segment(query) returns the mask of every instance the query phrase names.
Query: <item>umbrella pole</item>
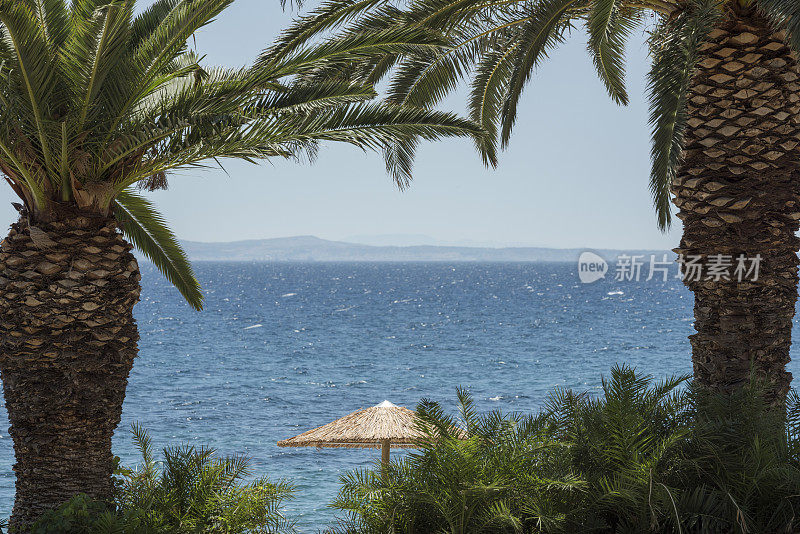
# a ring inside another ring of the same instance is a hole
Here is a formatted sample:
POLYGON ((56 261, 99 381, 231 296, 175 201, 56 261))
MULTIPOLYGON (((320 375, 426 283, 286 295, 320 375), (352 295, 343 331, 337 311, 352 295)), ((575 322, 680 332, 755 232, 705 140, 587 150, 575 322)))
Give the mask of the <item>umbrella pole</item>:
POLYGON ((381 462, 384 467, 388 465, 390 461, 390 440, 381 440, 382 447, 381 462))
POLYGON ((388 468, 390 461, 390 440, 381 440, 381 472, 383 480, 386 481, 388 473, 388 468))

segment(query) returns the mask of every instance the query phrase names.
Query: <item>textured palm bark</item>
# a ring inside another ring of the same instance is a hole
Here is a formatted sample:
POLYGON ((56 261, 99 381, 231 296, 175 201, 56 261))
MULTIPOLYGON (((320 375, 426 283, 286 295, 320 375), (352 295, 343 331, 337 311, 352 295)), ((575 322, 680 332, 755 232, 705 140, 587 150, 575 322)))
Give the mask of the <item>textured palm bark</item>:
POLYGON ((11 523, 16 528, 23 527, 42 514, 82 492, 99 499, 111 498, 113 461, 111 449, 112 434, 119 423, 128 376, 137 352, 138 333, 132 312, 140 293, 138 264, 112 220, 80 216, 31 227, 25 217, 11 227, 9 235, 0 246, 0 370, 16 458, 16 496, 11 523))
POLYGON ((672 190, 685 228, 678 254, 702 257, 706 266, 711 255, 762 257, 757 281, 750 276, 741 281, 736 277, 716 281, 703 274, 700 280, 684 280, 695 296, 695 330, 691 338, 695 379, 719 391, 730 391, 750 381, 752 372, 771 385, 770 400, 777 403, 787 394, 792 377, 787 368, 798 281, 798 220, 800 216, 800 168, 797 163, 800 138, 800 87, 797 63, 782 34, 776 34, 763 22, 755 18, 729 21, 714 31, 702 49, 702 57, 688 97, 688 126, 685 159, 672 190))

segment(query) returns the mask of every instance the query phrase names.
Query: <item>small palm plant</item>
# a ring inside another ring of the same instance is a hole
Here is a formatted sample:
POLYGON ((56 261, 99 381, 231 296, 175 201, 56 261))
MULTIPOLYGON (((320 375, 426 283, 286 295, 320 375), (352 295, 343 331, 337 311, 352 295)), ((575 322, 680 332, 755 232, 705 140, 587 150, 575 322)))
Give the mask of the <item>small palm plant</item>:
POLYGON ((239 456, 221 457, 213 449, 188 445, 164 448, 161 458, 157 459, 149 434, 138 425, 131 428, 135 445, 141 454, 141 463, 135 468, 118 468, 115 474, 115 501, 112 505, 91 499, 85 494, 78 495, 57 509, 49 511, 33 524, 30 534, 177 534, 290 534, 295 532, 294 521, 284 516, 282 506, 293 496, 294 488, 284 481, 272 482, 265 478, 253 479, 247 458, 239 456))
POLYGON ((657 383, 651 376, 637 374, 632 368, 614 366, 608 379, 604 379, 600 395, 579 394, 558 388, 551 394, 545 408, 545 416, 552 425, 558 440, 567 448, 571 468, 587 483, 584 499, 574 507, 568 519, 571 528, 595 532, 664 532, 679 531, 681 520, 673 503, 684 489, 677 474, 682 466, 682 454, 689 439, 691 429, 686 416, 688 406, 685 391, 678 389, 686 380, 685 376, 673 377, 657 383))
POLYGON ((182 534, 222 532, 233 534, 261 533, 266 534, 282 534, 294 531, 294 522, 283 514, 282 507, 286 500, 292 497, 294 490, 289 483, 281 481, 274 483, 265 478, 253 479, 248 460, 242 456, 219 457, 214 449, 205 447, 198 448, 188 445, 163 449, 163 459, 156 460, 151 439, 141 427, 134 425, 132 431, 135 444, 142 456, 142 464, 133 470, 122 470, 118 480, 116 501, 118 509, 127 513, 129 523, 137 522, 142 532, 158 532, 182 534))
MULTIPOLYGON (((111 498, 111 437, 120 417, 128 375, 137 352, 138 333, 132 312, 140 293, 140 276, 132 245, 149 257, 195 308, 202 307, 202 293, 184 253, 162 217, 140 192, 165 188, 170 172, 195 169, 228 157, 253 162, 275 157, 296 158, 312 156, 322 141, 346 142, 364 149, 390 150, 395 143, 449 136, 482 136, 478 127, 453 115, 369 102, 376 93, 370 84, 319 79, 309 84, 302 77, 380 53, 404 54, 441 44, 441 38, 426 30, 401 28, 335 37, 285 48, 271 47, 250 66, 232 69, 205 66, 199 56, 187 47, 187 40, 231 4, 234 0, 157 0, 136 16, 136 0, 0 0, 0 173, 19 199, 20 218, 0 247, 0 367, 16 456, 16 498, 11 526, 21 527, 80 491, 99 499, 111 498)), ((388 168, 401 183, 410 169, 388 161, 388 168)))
POLYGON ((698 387, 688 391, 686 417, 691 429, 690 440, 684 454, 684 461, 681 470, 682 484, 687 490, 682 493, 677 505, 684 517, 684 527, 687 531, 712 532, 793 532, 800 528, 800 519, 797 513, 800 502, 800 399, 793 389, 787 397, 787 412, 770 409, 764 398, 764 385, 756 382, 729 396, 711 395, 698 387))
MULTIPOLYGON (((795 0, 409 0, 398 5, 379 0, 330 0, 293 27, 289 35, 307 35, 341 25, 355 33, 399 27, 433 28, 447 35, 450 44, 439 49, 427 49, 410 57, 386 52, 336 73, 346 79, 373 81, 388 78, 388 101, 430 109, 465 80, 469 85, 468 111, 490 134, 477 144, 486 163, 496 163, 498 147, 509 144, 524 89, 553 51, 580 28, 585 30, 588 51, 611 99, 622 105, 630 100, 625 87, 625 44, 641 27, 648 32, 652 64, 648 79, 652 136, 652 167, 650 183, 660 228, 668 228, 672 214, 672 196, 685 230, 678 252, 693 266, 685 281, 695 295, 695 333, 691 339, 696 380, 726 392, 748 383, 751 371, 772 383, 768 396, 778 403, 788 391, 792 376, 786 371, 797 295, 800 204, 800 172, 796 166, 800 134, 800 76, 796 53, 800 51, 800 3, 795 0), (713 265, 715 270, 700 272, 695 267, 713 265)), ((399 162, 411 162, 414 143, 397 145, 391 156, 399 162)))

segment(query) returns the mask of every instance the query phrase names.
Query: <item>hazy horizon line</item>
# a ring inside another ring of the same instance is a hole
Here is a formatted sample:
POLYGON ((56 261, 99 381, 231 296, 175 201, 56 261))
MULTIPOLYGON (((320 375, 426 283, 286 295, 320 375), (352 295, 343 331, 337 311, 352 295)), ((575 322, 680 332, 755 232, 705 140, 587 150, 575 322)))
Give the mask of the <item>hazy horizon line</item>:
POLYGON ((499 243, 464 240, 444 240, 429 238, 435 242, 424 242, 403 244, 366 242, 361 240, 353 240, 345 238, 326 238, 311 234, 297 234, 292 235, 256 238, 239 239, 227 241, 204 241, 188 239, 179 239, 184 243, 193 243, 206 245, 244 243, 310 238, 327 242, 370 247, 407 248, 423 247, 446 248, 511 249, 543 249, 569 251, 576 250, 641 251, 672 251, 667 248, 640 246, 636 247, 616 246, 558 246, 535 244, 513 243, 499 243))

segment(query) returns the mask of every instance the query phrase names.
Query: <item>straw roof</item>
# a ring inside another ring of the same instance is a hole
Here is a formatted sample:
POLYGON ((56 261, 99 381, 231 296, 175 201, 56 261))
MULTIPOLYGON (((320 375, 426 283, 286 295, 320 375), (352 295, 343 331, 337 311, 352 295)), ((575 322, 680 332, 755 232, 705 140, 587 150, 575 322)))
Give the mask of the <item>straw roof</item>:
POLYGON ((406 408, 397 406, 387 400, 380 404, 354 412, 330 423, 277 443, 281 447, 301 447, 306 446, 360 448, 381 448, 381 442, 388 440, 392 447, 407 448, 413 447, 413 441, 421 435, 416 426, 416 413, 406 408))

